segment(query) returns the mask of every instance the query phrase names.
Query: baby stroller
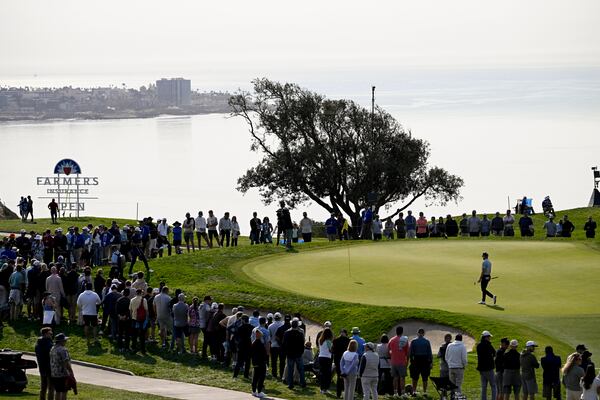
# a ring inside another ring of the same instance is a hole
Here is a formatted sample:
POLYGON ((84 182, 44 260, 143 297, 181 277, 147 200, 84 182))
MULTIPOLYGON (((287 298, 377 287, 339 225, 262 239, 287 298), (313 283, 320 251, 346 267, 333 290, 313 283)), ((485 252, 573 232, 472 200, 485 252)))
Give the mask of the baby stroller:
POLYGON ((458 392, 457 391, 458 387, 450 381, 448 377, 434 377, 430 376, 430 380, 432 381, 434 386, 436 390, 440 396, 440 400, 466 400, 466 396, 458 392), (450 397, 448 397, 448 392, 450 392, 450 397))

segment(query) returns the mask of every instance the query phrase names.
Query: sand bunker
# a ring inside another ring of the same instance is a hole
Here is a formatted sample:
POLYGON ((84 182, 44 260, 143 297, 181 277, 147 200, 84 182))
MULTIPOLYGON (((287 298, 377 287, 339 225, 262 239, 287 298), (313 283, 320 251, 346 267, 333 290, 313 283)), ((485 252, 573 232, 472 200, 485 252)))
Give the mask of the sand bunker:
POLYGON ((467 334, 459 329, 445 325, 438 324, 427 321, 414 319, 407 319, 400 322, 391 329, 388 334, 391 337, 395 336, 395 332, 396 326, 402 326, 404 329, 404 335, 408 336, 411 339, 417 336, 417 332, 419 328, 423 328, 425 331, 425 336, 431 343, 433 353, 435 354, 439 348, 444 342, 444 335, 450 333, 454 340, 454 336, 459 333, 463 335, 463 342, 469 352, 475 347, 476 341, 473 337, 467 334))

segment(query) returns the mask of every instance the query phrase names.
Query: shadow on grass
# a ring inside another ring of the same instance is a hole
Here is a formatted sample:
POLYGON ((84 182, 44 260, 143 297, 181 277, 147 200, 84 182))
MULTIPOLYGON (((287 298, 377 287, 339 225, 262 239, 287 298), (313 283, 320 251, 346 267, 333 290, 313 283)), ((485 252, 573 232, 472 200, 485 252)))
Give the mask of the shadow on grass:
POLYGON ((504 311, 505 309, 505 308, 498 305, 486 305, 486 307, 494 310, 500 311, 504 311))

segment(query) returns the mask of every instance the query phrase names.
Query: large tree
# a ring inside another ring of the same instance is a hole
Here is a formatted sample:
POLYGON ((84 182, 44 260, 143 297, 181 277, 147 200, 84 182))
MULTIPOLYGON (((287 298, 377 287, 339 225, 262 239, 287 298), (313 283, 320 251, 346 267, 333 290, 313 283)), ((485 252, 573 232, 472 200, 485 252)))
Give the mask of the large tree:
POLYGON ((377 106, 374 113, 348 100, 332 100, 289 83, 283 84, 265 79, 253 80, 254 92, 240 92, 230 98, 233 116, 242 116, 248 124, 252 140, 251 150, 261 153, 263 157, 257 165, 249 169, 238 181, 238 190, 244 193, 257 187, 265 205, 282 198, 293 206, 310 200, 331 212, 343 212, 356 221, 362 208, 371 202, 377 212, 381 207, 388 208, 400 204, 393 216, 420 198, 442 205, 459 198, 463 180, 441 168, 428 166, 429 144, 408 132, 389 114, 377 106))

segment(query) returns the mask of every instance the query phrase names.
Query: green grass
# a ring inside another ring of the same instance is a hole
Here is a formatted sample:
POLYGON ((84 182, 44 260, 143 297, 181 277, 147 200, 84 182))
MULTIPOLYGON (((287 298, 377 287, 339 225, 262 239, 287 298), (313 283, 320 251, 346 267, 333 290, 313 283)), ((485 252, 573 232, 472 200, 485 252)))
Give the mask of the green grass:
MULTIPOLYGON (((114 389, 89 384, 77 383, 78 393, 75 398, 82 400, 112 400, 117 399, 140 400, 166 400, 171 398, 166 397, 114 389)), ((11 394, 3 393, 2 398, 11 398, 27 400, 35 400, 39 399, 39 394, 40 380, 38 376, 32 375, 28 375, 29 384, 22 393, 16 394, 11 394)), ((68 397, 73 398, 73 393, 69 392, 68 397)))
MULTIPOLYGON (((347 251, 345 243, 316 242, 309 245, 297 245, 297 253, 289 254, 280 246, 241 246, 236 248, 216 249, 150 261, 155 272, 152 277, 151 285, 164 279, 171 288, 183 288, 187 294, 200 296, 211 294, 216 300, 229 304, 243 304, 251 308, 298 312, 315 321, 331 320, 336 331, 342 327, 360 326, 365 338, 374 341, 398 321, 407 318, 417 318, 454 326, 476 336, 485 329, 492 331, 496 339, 503 336, 524 340, 535 339, 542 345, 550 344, 564 357, 572 348, 570 323, 562 317, 554 330, 547 329, 555 320, 544 306, 540 307, 538 321, 520 319, 525 314, 507 318, 500 317, 504 311, 491 309, 486 311, 473 306, 479 313, 451 309, 417 308, 422 306, 408 301, 392 305, 359 303, 353 302, 356 288, 345 291, 337 288, 347 280, 347 271, 334 275, 329 283, 331 291, 345 293, 344 301, 328 299, 311 295, 305 290, 300 293, 284 290, 251 278, 244 271, 248 262, 275 263, 282 271, 288 268, 290 259, 308 257, 305 267, 311 268, 312 258, 318 259, 326 250, 334 253, 347 251)), ((178 357, 152 346, 147 357, 121 355, 104 339, 100 347, 87 348, 80 329, 67 327, 63 330, 71 336, 69 347, 73 358, 129 370, 139 375, 169 379, 220 387, 247 392, 250 383, 244 379, 232 380, 230 371, 200 361, 191 356, 178 357)), ((453 288, 452 294, 468 298, 470 303, 477 300, 477 289, 472 285, 478 271, 480 246, 515 245, 522 243, 537 243, 545 246, 545 242, 516 239, 509 240, 480 240, 456 239, 447 242, 474 247, 474 255, 469 254, 463 268, 467 283, 453 288)), ((33 348, 39 327, 24 321, 5 328, 0 337, 0 346, 26 350, 33 348)), ((267 390, 270 395, 293 399, 319 398, 318 389, 313 384, 304 391, 291 392, 282 384, 268 379, 267 390)), ((478 396, 479 378, 475 370, 476 356, 469 354, 470 363, 466 376, 467 396, 478 396)), ((364 242, 349 242, 351 255, 363 248, 373 256, 390 243, 368 244, 364 242)), ((444 281, 431 275, 432 282, 427 282, 424 290, 437 291, 444 281)), ((585 253, 585 245, 573 239, 569 241, 557 240, 559 246, 582 246, 581 252, 585 253)), ((586 288, 581 286, 573 296, 580 296, 584 304, 586 288)), ((503 269, 496 253, 495 273, 503 269)), ((372 274, 376 274, 375 263, 369 262, 372 274)), ((500 279, 491 286, 500 291, 500 279)), ((585 320, 575 319, 571 323, 578 324, 585 320)), ((314 281, 319 283, 319 276, 313 274, 314 281)), ((526 278, 519 275, 517 280, 525 282, 526 278)), ((457 267, 446 263, 447 270, 457 267)))
POLYGON ((137 221, 125 219, 118 219, 106 217, 83 217, 79 218, 60 218, 57 224, 53 224, 50 218, 45 218, 35 219, 34 223, 28 222, 23 222, 19 219, 9 220, 0 220, 0 232, 18 232, 22 229, 24 229, 28 232, 33 231, 39 233, 49 229, 53 232, 59 227, 62 227, 64 231, 71 226, 83 227, 92 224, 93 226, 97 226, 101 224, 110 227, 113 220, 118 222, 119 226, 127 224, 135 224, 137 227, 137 221))

